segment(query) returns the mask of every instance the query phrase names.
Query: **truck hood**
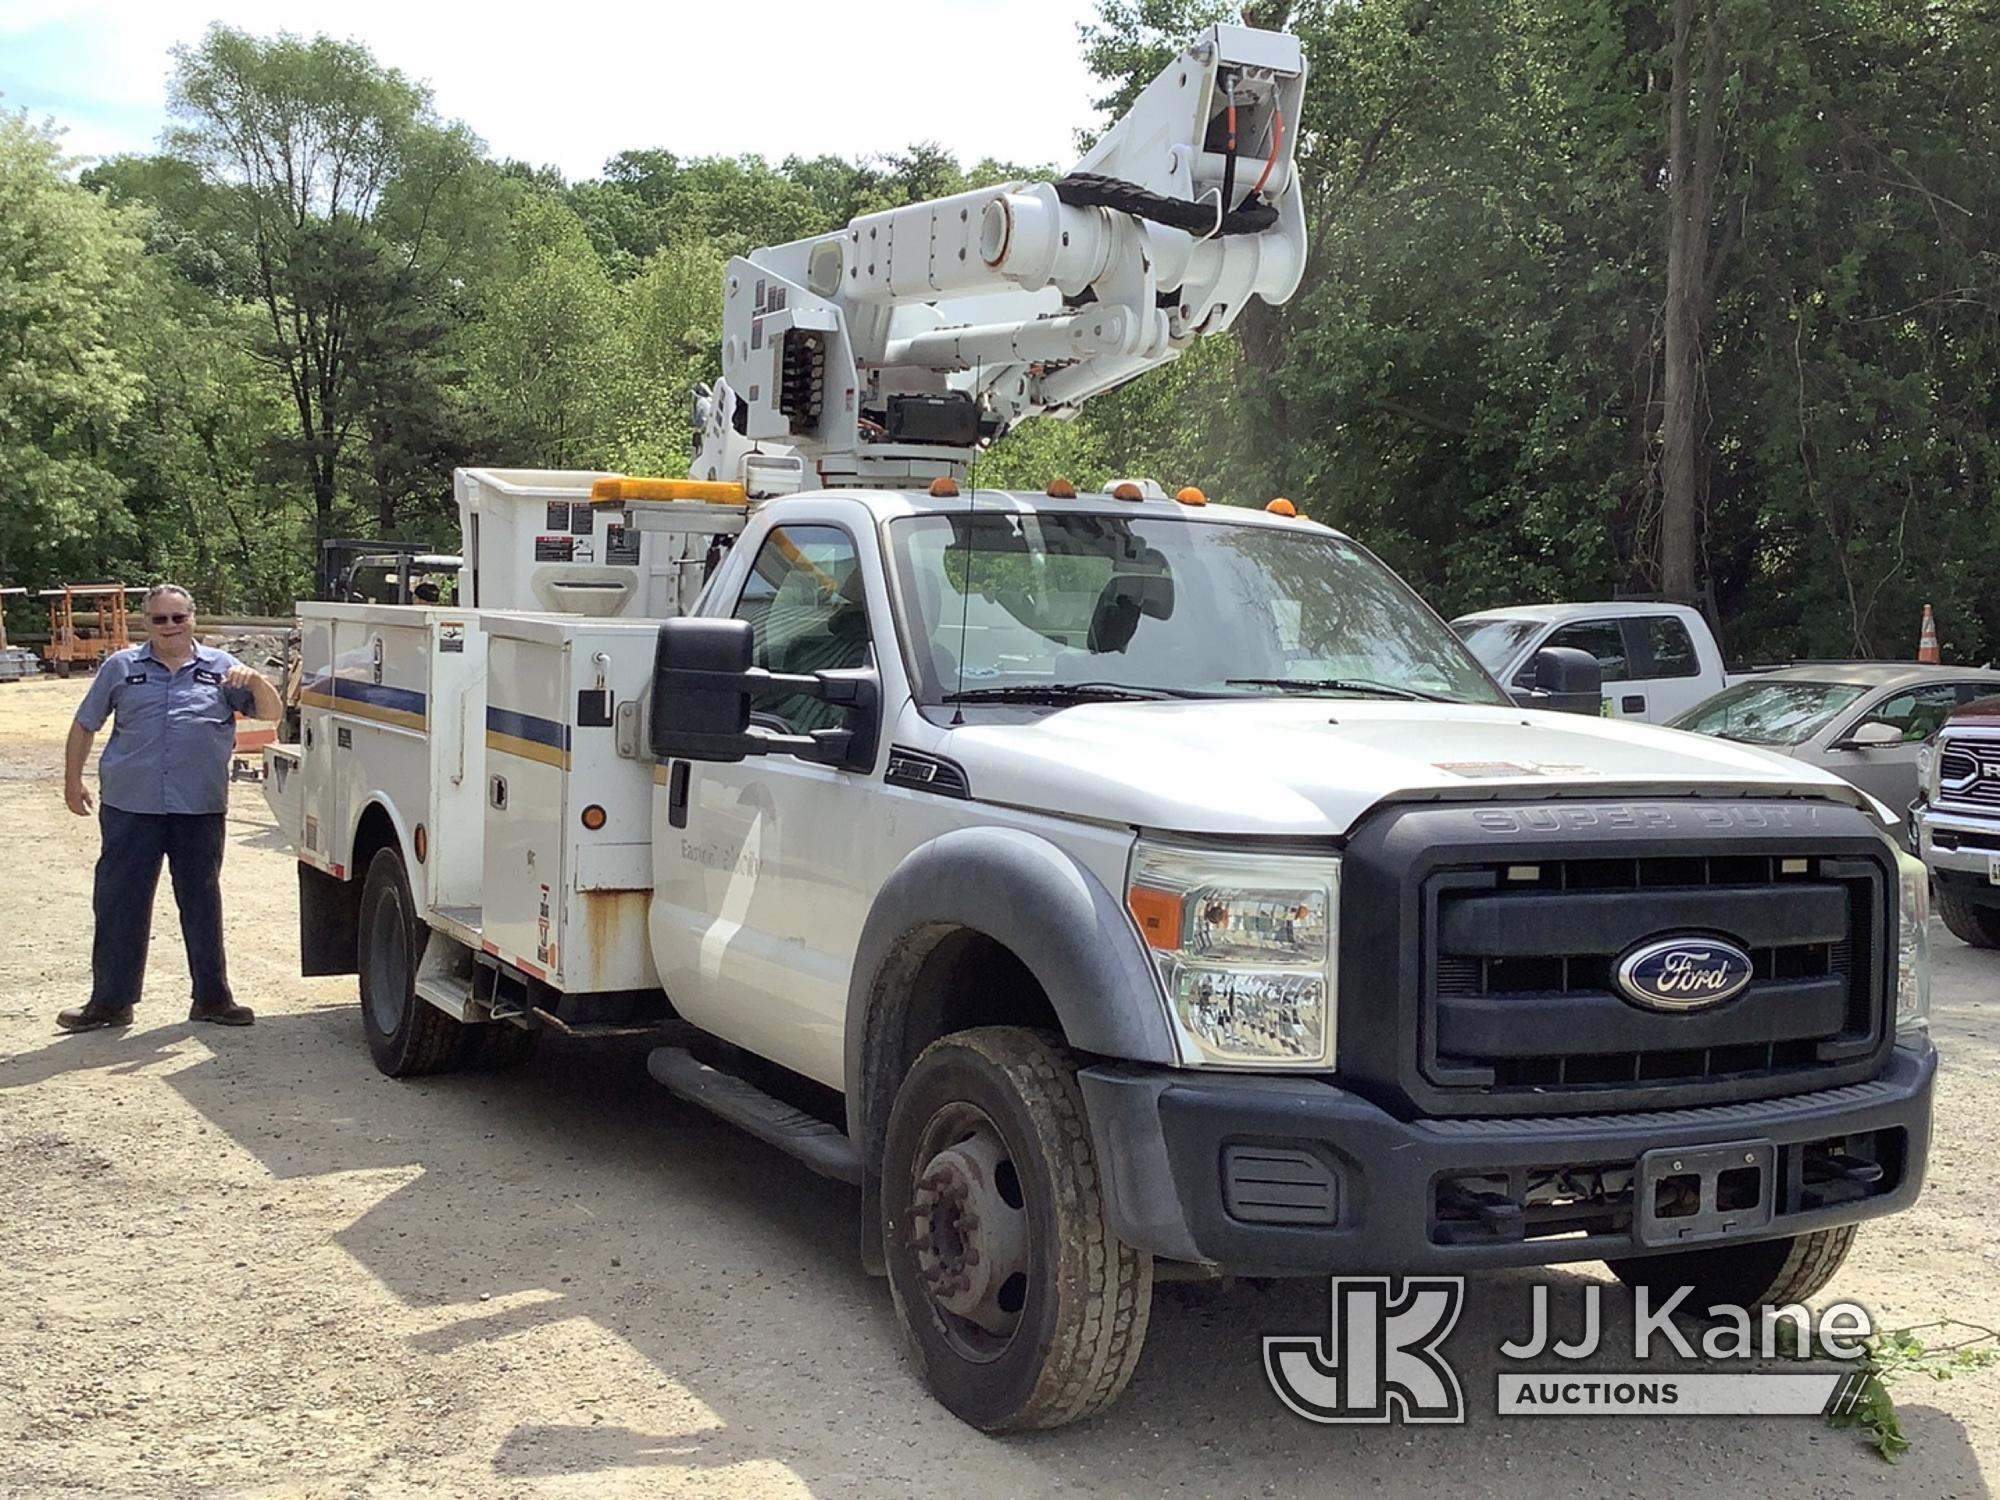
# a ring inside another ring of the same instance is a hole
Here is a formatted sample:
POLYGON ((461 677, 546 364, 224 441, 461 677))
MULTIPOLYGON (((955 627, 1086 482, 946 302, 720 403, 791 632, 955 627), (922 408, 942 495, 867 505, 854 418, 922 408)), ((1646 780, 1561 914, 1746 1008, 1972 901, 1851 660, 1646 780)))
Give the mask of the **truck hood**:
POLYGON ((1348 833, 1369 809, 1385 801, 1594 799, 1628 795, 1787 796, 1842 801, 1883 820, 1883 811, 1863 792, 1823 770, 1748 746, 1673 730, 1566 714, 1469 705, 1294 698, 1196 702, 1091 704, 1055 711, 1028 723, 961 725, 936 747, 965 768, 975 798, 1079 818, 1197 834, 1249 836, 1338 836, 1348 833))

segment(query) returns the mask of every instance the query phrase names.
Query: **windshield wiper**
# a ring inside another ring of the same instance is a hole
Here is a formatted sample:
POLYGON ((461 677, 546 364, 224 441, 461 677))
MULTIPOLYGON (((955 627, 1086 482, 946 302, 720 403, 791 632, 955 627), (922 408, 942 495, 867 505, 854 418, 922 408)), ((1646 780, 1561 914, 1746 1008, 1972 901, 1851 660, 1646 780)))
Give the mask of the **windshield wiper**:
POLYGON ((1336 678, 1296 678, 1249 677, 1226 679, 1227 685, 1278 687, 1292 689, 1304 693, 1337 692, 1415 701, 1453 703, 1461 701, 1448 696, 1411 688, 1367 681, 1336 678))
POLYGON ((969 688, 943 695, 942 702, 1013 702, 1037 704, 1070 704, 1094 701, 1158 701, 1203 695, 1179 690, 1101 682, 1016 684, 969 688))

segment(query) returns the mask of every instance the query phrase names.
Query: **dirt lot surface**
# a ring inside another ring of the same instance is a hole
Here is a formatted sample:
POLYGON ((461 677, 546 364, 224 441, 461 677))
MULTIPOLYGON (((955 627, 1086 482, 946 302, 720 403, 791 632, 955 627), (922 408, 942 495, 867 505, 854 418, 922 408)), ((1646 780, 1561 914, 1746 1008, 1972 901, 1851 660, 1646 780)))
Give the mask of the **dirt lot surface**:
MULTIPOLYGON (((1263 1379, 1258 1332, 1318 1333, 1329 1316, 1324 1282, 1160 1291, 1145 1358, 1121 1407, 1089 1427, 1000 1442, 972 1433, 931 1403, 899 1359, 887 1292, 856 1268, 857 1198, 669 1098, 645 1075, 643 1047, 552 1046, 518 1073, 396 1083, 377 1076, 366 1055, 352 981, 298 978, 294 871, 254 785, 236 788, 225 877, 233 978, 260 1021, 246 1032, 190 1027, 177 925, 163 881, 145 1003, 131 1032, 60 1037, 51 1016, 86 995, 94 828, 60 803, 60 743, 82 683, 0 684, 0 1183, 0 1257, 9 1290, 0 1324, 0 1495, 923 1496, 1403 1494, 1489 1496, 1988 1494, 2000 1467, 2000 1371, 1899 1391, 1914 1451, 1894 1470, 1813 1419, 1498 1419, 1493 1410, 1498 1343, 1527 1329, 1528 1274, 1478 1277, 1450 1344, 1472 1412, 1466 1428, 1316 1428, 1285 1413, 1263 1379)), ((1915 1212, 1865 1231, 1839 1285, 1896 1327, 1950 1315, 2000 1323, 2000 961, 1938 933, 1937 1035, 1945 1057, 1930 1185, 1915 1212)), ((1565 1308, 1602 1267, 1546 1276, 1565 1308)))

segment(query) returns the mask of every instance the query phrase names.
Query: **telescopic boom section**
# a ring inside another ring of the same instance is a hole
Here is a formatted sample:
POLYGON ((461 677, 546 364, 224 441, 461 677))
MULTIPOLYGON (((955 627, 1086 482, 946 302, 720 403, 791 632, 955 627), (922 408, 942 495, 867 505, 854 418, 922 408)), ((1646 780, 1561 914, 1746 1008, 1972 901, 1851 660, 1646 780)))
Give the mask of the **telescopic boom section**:
POLYGON ((753 498, 819 485, 901 488, 963 473, 977 449, 1032 414, 1073 415, 1082 403, 1174 358, 1195 337, 1227 329, 1251 297, 1282 304, 1295 291, 1303 268, 1306 230, 1292 157, 1307 68, 1292 35, 1218 24, 1169 64, 1063 180, 1013 183, 856 218, 842 230, 733 258, 726 271, 722 381, 696 392, 694 478, 743 483, 753 498))

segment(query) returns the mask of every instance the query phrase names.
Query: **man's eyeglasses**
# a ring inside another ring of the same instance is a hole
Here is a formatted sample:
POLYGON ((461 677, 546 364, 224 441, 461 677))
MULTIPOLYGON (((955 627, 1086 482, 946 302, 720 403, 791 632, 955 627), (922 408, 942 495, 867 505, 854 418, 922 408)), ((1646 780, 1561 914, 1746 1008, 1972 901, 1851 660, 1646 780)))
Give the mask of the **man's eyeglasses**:
POLYGON ((149 616, 150 623, 156 626, 170 624, 182 624, 190 620, 190 615, 184 612, 167 614, 155 614, 149 616))

